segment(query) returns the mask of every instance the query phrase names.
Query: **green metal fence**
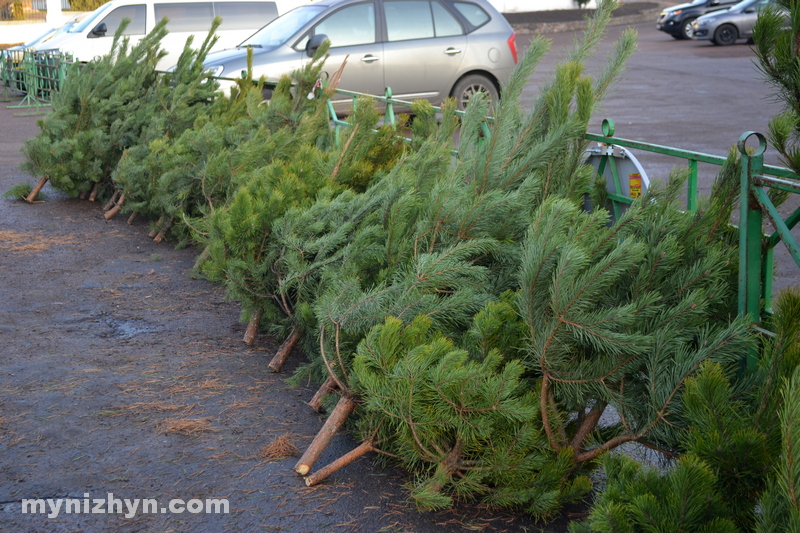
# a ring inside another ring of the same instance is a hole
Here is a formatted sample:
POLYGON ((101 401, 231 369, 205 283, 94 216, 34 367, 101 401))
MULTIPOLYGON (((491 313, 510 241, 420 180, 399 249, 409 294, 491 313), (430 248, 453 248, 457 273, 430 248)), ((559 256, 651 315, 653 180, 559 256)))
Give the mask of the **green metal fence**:
POLYGON ((25 94, 24 98, 19 104, 7 107, 17 109, 31 109, 31 114, 39 114, 44 112, 43 108, 50 105, 53 97, 58 91, 65 79, 69 68, 74 62, 71 55, 55 50, 44 50, 40 51, 26 50, 5 50, 0 57, 0 77, 5 87, 5 95, 7 100, 9 90, 25 94))

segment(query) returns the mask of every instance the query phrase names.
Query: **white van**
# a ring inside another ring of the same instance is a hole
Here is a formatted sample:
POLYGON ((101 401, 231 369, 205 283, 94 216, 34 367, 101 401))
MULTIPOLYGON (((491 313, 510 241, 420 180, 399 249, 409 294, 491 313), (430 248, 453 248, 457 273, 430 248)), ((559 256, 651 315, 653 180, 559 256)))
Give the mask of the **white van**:
POLYGON ((219 16, 224 20, 217 31, 219 38, 212 51, 233 47, 275 18, 311 0, 110 0, 64 32, 33 48, 38 49, 56 49, 72 54, 76 61, 89 61, 110 52, 114 35, 123 19, 127 17, 131 21, 123 33, 130 38, 131 45, 135 44, 161 20, 166 16, 169 20, 167 27, 169 33, 162 41, 162 48, 169 53, 158 64, 158 69, 165 69, 175 64, 185 45, 188 36, 195 35, 193 45, 197 49, 207 35, 215 16, 219 16))

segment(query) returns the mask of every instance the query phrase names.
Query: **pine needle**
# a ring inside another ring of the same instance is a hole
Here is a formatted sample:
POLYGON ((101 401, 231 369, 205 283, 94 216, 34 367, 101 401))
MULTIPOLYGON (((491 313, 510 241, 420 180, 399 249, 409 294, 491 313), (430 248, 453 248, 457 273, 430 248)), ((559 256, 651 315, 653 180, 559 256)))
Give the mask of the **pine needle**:
POLYGON ((300 455, 300 450, 291 440, 292 436, 291 433, 286 433, 281 435, 271 442, 263 447, 259 453, 258 457, 267 461, 273 461, 283 459, 289 457, 294 457, 300 455))

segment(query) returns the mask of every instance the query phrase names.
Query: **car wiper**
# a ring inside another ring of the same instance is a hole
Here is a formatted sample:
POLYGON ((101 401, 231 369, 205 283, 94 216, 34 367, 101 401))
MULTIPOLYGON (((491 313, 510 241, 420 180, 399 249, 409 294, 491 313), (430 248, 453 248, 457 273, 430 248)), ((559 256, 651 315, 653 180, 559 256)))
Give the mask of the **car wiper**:
POLYGON ((236 47, 238 48, 263 48, 263 46, 259 44, 248 44, 246 45, 240 45, 236 47))

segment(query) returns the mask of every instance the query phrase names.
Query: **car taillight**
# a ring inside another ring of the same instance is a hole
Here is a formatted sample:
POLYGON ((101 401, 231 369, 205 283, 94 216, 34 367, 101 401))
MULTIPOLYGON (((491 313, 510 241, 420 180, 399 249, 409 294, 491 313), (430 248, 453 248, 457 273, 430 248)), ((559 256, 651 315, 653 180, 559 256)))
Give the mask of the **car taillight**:
POLYGON ((516 44, 515 40, 516 36, 516 32, 513 32, 507 41, 515 64, 518 63, 518 57, 516 44))

